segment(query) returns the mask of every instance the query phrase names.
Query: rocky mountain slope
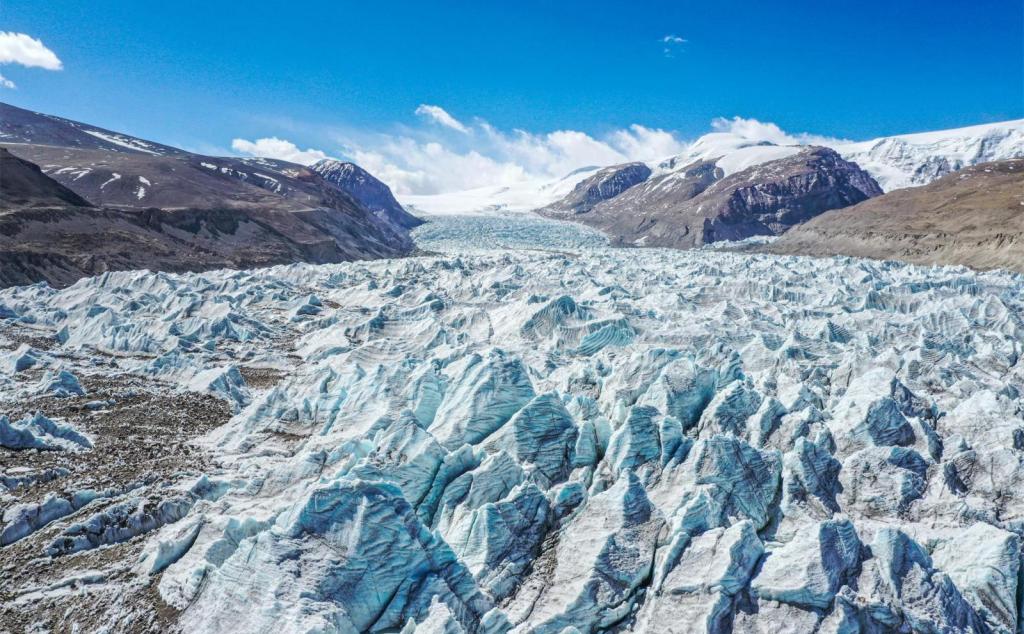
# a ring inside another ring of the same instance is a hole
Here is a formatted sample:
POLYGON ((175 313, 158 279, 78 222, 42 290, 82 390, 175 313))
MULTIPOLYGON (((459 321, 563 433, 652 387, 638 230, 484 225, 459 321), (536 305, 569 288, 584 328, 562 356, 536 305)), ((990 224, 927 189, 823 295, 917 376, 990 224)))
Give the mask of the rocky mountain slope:
MULTIPOLYGON (((24 215, 24 204, 8 205, 4 220, 13 251, 42 264, 24 264, 18 283, 42 280, 65 284, 84 274, 141 266, 177 271, 223 266, 246 267, 301 261, 328 262, 403 255, 413 249, 407 228, 417 222, 399 207, 379 207, 391 193, 379 181, 375 187, 378 197, 373 209, 363 205, 345 187, 348 181, 331 182, 309 168, 277 160, 206 157, 97 128, 0 104, 0 144, 14 155, 38 165, 42 172, 99 209, 88 214, 77 208, 68 214, 24 215), (156 245, 152 256, 121 243, 128 235, 132 244, 139 240, 156 245), (45 239, 47 234, 67 238, 51 251, 45 239)), ((368 174, 360 181, 373 185, 368 174)))
POLYGON ((551 216, 565 216, 569 217, 590 212, 597 204, 615 197, 648 179, 652 172, 651 168, 643 163, 630 163, 602 169, 578 183, 568 195, 543 209, 540 213, 551 216))
POLYGON ((373 237, 374 226, 367 223, 364 215, 346 213, 337 208, 283 211, 270 208, 246 207, 207 209, 133 209, 93 206, 41 172, 38 167, 0 148, 0 246, 0 287, 45 281, 55 286, 67 286, 82 277, 118 270, 145 269, 177 272, 218 268, 248 268, 299 261, 332 262, 373 257, 391 257, 399 253, 391 237, 380 233, 373 237))
MULTIPOLYGON (((671 165, 647 179, 605 198, 583 210, 570 197, 539 211, 543 216, 566 217, 563 209, 577 209, 570 218, 609 233, 615 244, 657 247, 691 248, 723 240, 739 240, 755 236, 779 235, 790 227, 831 209, 851 205, 883 192, 869 175, 828 148, 803 148, 785 148, 778 158, 734 171, 743 165, 732 163, 728 172, 712 160, 681 166, 671 165)), ((578 184, 577 189, 589 190, 593 180, 602 177, 600 173, 578 184)))
POLYGON ((324 159, 312 165, 310 169, 321 176, 325 180, 351 195, 360 205, 369 210, 386 222, 408 229, 418 226, 424 222, 407 212, 394 197, 389 187, 371 174, 353 163, 328 159, 324 159))
POLYGON ((655 167, 655 171, 668 171, 700 161, 714 161, 727 175, 752 166, 792 155, 800 149, 799 143, 829 147, 870 174, 886 192, 905 187, 922 185, 953 171, 984 162, 1024 157, 1024 119, 945 130, 883 137, 865 141, 851 141, 825 137, 789 136, 776 129, 757 127, 705 134, 688 146, 682 154, 663 161, 655 167))
POLYGON ((793 229, 764 249, 771 253, 827 256, 838 255, 902 260, 922 264, 960 264, 980 269, 1003 267, 1024 272, 1024 160, 1007 160, 968 167, 957 173, 947 175, 925 186, 897 190, 854 206, 829 212, 793 229))
MULTIPOLYGON (((1024 372, 1020 352, 1024 323, 1021 276, 845 259, 816 259, 702 251, 596 249, 465 253, 452 234, 445 256, 181 275, 127 271, 88 279, 62 291, 36 285, 0 291, 0 571, 0 620, 8 630, 203 632, 683 632, 1018 632, 1021 625, 1021 538, 1024 533, 1024 372)), ((475 248, 490 241, 477 227, 462 234, 462 244, 475 248)))
POLYGON ((4 103, 0 103, 0 144, 23 143, 46 146, 94 150, 103 150, 109 152, 128 152, 158 156, 183 156, 189 154, 183 150, 133 137, 87 124, 20 108, 4 103))
POLYGON ((38 166, 18 158, 0 146, 0 210, 5 210, 36 207, 60 207, 64 206, 81 207, 91 206, 86 200, 42 173, 38 166))

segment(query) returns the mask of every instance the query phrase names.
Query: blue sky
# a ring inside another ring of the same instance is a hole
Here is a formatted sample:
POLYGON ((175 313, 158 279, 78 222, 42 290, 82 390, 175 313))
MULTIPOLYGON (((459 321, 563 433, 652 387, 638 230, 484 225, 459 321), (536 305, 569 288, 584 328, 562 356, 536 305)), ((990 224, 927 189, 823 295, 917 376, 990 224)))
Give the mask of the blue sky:
POLYGON ((422 104, 436 105, 467 126, 487 124, 511 139, 569 129, 602 141, 635 123, 688 140, 708 131, 712 118, 739 116, 773 122, 785 130, 856 139, 1024 117, 1024 5, 1021 0, 806 2, 454 2, 165 2, 41 0, 0 0, 0 30, 36 37, 60 58, 62 70, 4 64, 0 72, 18 88, 0 88, 0 100, 196 150, 228 152, 234 139, 279 138, 335 156, 414 139, 422 148, 432 140, 459 154, 493 152, 481 132, 467 136, 416 109, 422 104))

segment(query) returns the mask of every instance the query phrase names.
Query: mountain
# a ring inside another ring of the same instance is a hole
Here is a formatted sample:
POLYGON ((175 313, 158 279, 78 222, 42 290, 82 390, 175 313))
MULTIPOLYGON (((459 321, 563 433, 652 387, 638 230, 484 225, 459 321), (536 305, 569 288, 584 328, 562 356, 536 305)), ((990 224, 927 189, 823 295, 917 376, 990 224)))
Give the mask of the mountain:
POLYGON ((615 197, 636 185, 645 181, 653 172, 645 163, 630 163, 622 165, 605 168, 577 184, 567 196, 544 209, 548 215, 574 215, 590 212, 595 205, 615 197))
MULTIPOLYGON (((664 164, 661 172, 574 215, 573 219, 606 232, 617 244, 656 247, 691 248, 722 240, 739 240, 754 236, 780 234, 790 227, 831 209, 851 205, 882 193, 873 179, 854 164, 844 160, 833 150, 821 147, 792 148, 770 147, 768 151, 780 158, 746 167, 743 161, 725 161, 726 169, 718 165, 721 160, 701 160, 678 168, 675 163, 664 164)), ((565 216, 560 209, 574 202, 567 198, 539 211, 543 216, 565 216)), ((586 190, 599 173, 576 186, 586 190)))
POLYGON ((395 255, 393 244, 369 240, 365 232, 372 229, 359 218, 337 208, 289 211, 250 207, 147 209, 95 207, 45 174, 37 166, 0 149, 0 287, 29 284, 43 280, 56 287, 67 286, 80 278, 118 270, 143 269, 177 272, 223 268, 251 268, 291 262, 321 263, 395 255))
POLYGON ((823 138, 814 140, 816 146, 802 145, 781 133, 759 139, 758 133, 716 132, 702 136, 680 154, 651 165, 636 163, 608 167, 583 177, 569 193, 536 209, 541 215, 578 221, 606 232, 617 244, 689 248, 720 240, 734 240, 760 235, 776 235, 827 210, 845 207, 897 188, 924 185, 951 172, 988 161, 1024 157, 1024 119, 944 131, 881 138, 860 143, 823 138))
MULTIPOLYGON (((924 184, 948 172, 981 162, 1024 157, 1024 119, 963 128, 877 138, 867 141, 852 141, 822 137, 792 137, 779 130, 726 131, 709 133, 692 142, 678 155, 645 163, 652 171, 651 180, 701 161, 713 163, 727 175, 756 165, 791 156, 809 144, 831 148, 870 174, 884 191, 924 184)), ((426 195, 406 195, 401 197, 402 203, 424 215, 451 215, 524 213, 545 208, 555 218, 569 212, 572 204, 565 200, 576 186, 599 171, 622 166, 584 167, 557 179, 549 181, 534 179, 508 185, 426 195)), ((671 179, 663 179, 664 186, 676 185, 671 179)))
POLYGON ((925 186, 901 189, 847 208, 831 211, 795 228, 764 249, 771 253, 829 256, 838 255, 902 260, 922 264, 960 264, 980 269, 1007 268, 1024 272, 1024 160, 1016 159, 975 165, 945 176, 925 186))
MULTIPOLYGON (((655 172, 648 169, 649 178, 642 180, 628 189, 607 196, 583 210, 572 212, 579 213, 595 212, 580 221, 598 224, 609 224, 621 218, 633 215, 634 210, 655 214, 669 212, 682 201, 692 199, 725 175, 713 162, 699 161, 668 172, 662 170, 655 172)), ((555 216, 566 215, 562 210, 567 207, 572 207, 569 197, 539 210, 542 215, 555 216)), ((577 187, 589 189, 592 177, 580 183, 577 187)), ((613 171, 618 168, 612 167, 602 171, 613 171)))
POLYGON ((90 205, 86 200, 42 173, 38 166, 18 158, 0 146, 0 209, 10 209, 28 207, 49 207, 58 206, 89 207, 90 205))
POLYGON ((834 148, 848 160, 853 161, 872 174, 885 191, 926 184, 951 172, 981 163, 1024 157, 1024 119, 941 131, 885 137, 863 142, 833 144, 834 148))
MULTIPOLYGON (((922 185, 953 171, 984 162, 1024 157, 1024 120, 1011 121, 921 133, 883 137, 865 141, 851 141, 821 137, 803 137, 805 141, 833 149, 848 161, 854 162, 872 176, 886 192, 901 188, 922 185)), ((794 143, 802 139, 755 131, 751 132, 715 132, 702 136, 679 155, 662 162, 659 168, 671 170, 674 165, 687 165, 699 160, 717 160, 717 165, 729 173, 790 155, 800 148, 794 143)))
POLYGON ((44 280, 64 285, 82 276, 110 270, 145 267, 173 271, 229 267, 251 267, 302 261, 314 263, 401 256, 413 250, 407 227, 415 221, 400 208, 370 209, 344 188, 345 182, 331 182, 309 168, 288 162, 261 158, 245 159, 203 156, 64 119, 0 104, 0 147, 38 168, 18 171, 20 179, 33 176, 40 188, 61 186, 96 207, 89 220, 77 204, 59 214, 52 208, 44 220, 26 208, 55 205, 41 189, 30 205, 8 200, 4 205, 7 231, 18 229, 19 240, 9 247, 7 263, 31 251, 33 258, 62 263, 49 272, 46 266, 19 267, 26 272, 13 282, 9 268, 4 284, 44 280), (155 245, 153 258, 144 258, 126 247, 140 242, 155 245), (63 242, 52 239, 52 250, 47 247, 46 232, 31 229, 44 221, 52 236, 64 236, 63 242), (41 177, 52 180, 43 187, 41 177))
POLYGON ((325 158, 311 166, 312 171, 318 174, 328 182, 347 192, 361 205, 385 221, 407 229, 422 225, 423 221, 407 212, 394 197, 388 186, 365 170, 351 162, 343 162, 325 158))
POLYGON ((139 153, 157 156, 183 156, 189 153, 176 148, 140 139, 83 123, 20 108, 4 103, 0 103, 0 144, 25 143, 57 147, 139 153))

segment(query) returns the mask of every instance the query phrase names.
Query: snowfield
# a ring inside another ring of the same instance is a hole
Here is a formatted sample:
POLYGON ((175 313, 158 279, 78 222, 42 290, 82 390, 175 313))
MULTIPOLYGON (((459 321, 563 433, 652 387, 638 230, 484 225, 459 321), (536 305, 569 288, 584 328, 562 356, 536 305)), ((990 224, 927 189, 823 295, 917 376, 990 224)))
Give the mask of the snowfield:
POLYGON ((59 619, 67 629, 179 628, 185 632, 828 632, 1019 632, 1021 536, 1024 531, 1024 276, 836 258, 828 260, 704 251, 620 250, 595 246, 585 229, 495 219, 431 223, 418 230, 422 247, 445 255, 321 266, 302 265, 181 275, 126 272, 85 279, 60 292, 43 285, 0 291, 5 346, 0 388, 10 412, 26 403, 89 402, 54 421, 1 419, 4 429, 32 429, 30 440, 66 432, 87 442, 45 453, 70 461, 99 452, 92 413, 120 406, 78 395, 84 385, 133 382, 135 393, 212 394, 231 412, 225 422, 197 432, 196 457, 153 480, 82 492, 65 472, 18 469, 30 449, 3 449, 3 527, 15 539, 0 552, 0 567, 39 570, 39 579, 4 589, 0 618, 59 619), (519 242, 549 251, 501 250, 519 242), (14 563, 13 551, 36 563, 14 563))

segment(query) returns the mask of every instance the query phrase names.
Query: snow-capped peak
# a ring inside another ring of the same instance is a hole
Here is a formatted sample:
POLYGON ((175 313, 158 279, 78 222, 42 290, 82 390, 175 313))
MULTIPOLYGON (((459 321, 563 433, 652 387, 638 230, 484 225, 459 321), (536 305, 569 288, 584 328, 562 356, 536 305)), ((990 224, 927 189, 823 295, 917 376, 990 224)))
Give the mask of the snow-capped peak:
POLYGON ((1024 157, 1024 119, 939 131, 877 138, 869 141, 843 144, 834 147, 844 158, 856 162, 875 177, 885 191, 906 187, 926 184, 946 174, 978 163, 1024 157))
POLYGON ((658 163, 655 167, 655 174, 673 172, 701 160, 714 161, 728 175, 759 164, 791 156, 807 145, 821 145, 834 149, 847 160, 853 161, 871 174, 885 191, 926 184, 946 174, 978 163, 1024 157, 1024 119, 939 131, 883 137, 861 142, 808 136, 786 138, 791 144, 782 143, 778 138, 769 139, 731 131, 708 133, 695 141, 682 153, 658 163))

